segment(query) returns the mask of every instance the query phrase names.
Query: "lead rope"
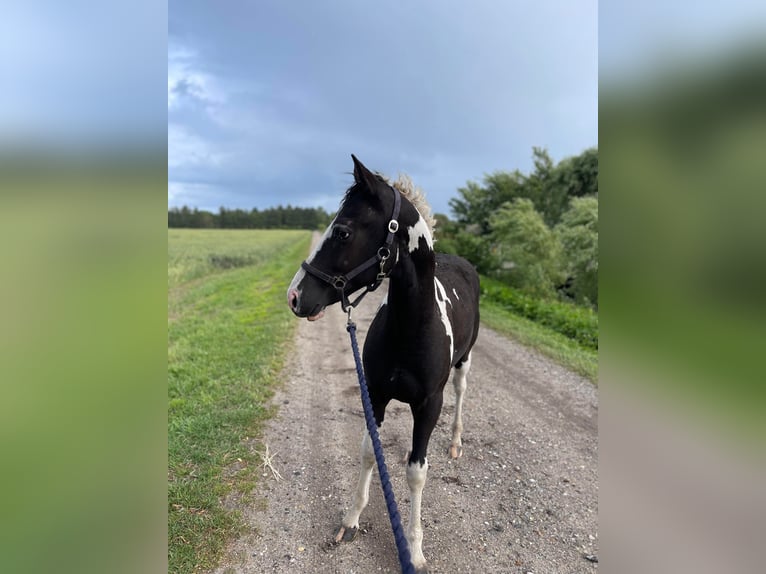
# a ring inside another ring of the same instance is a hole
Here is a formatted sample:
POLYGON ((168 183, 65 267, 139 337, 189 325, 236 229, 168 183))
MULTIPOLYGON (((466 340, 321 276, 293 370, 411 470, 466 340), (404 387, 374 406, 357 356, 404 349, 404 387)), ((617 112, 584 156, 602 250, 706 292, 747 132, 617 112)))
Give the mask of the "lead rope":
POLYGON ((397 548, 400 566, 403 574, 414 574, 415 570, 412 564, 408 544, 401 524, 401 520, 385 462, 384 456, 373 413, 372 406, 360 357, 356 336, 356 325, 351 318, 352 307, 349 307, 347 329, 349 333, 358 376, 367 430, 371 438, 381 483, 385 498, 389 517, 397 548))

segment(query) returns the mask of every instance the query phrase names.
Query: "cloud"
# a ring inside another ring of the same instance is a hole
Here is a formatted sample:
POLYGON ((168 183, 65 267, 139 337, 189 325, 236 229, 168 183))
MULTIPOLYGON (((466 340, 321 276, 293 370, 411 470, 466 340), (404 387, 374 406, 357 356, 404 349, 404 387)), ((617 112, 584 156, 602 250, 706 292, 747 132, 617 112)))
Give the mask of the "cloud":
POLYGON ((196 52, 175 42, 169 42, 168 55, 168 70, 167 74, 168 98, 167 105, 169 110, 181 107, 184 103, 195 100, 204 104, 212 106, 226 103, 226 95, 220 81, 212 75, 199 69, 199 59, 196 52))

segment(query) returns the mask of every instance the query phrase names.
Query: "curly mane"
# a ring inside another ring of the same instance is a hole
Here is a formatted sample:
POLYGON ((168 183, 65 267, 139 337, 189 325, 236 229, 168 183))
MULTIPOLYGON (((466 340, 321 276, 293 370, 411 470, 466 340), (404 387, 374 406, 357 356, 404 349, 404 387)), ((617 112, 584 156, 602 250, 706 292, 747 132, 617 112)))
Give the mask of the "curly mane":
POLYGON ((400 173, 397 179, 393 182, 389 181, 385 176, 378 174, 384 181, 402 194, 415 208, 420 214, 427 225, 430 232, 433 238, 436 221, 432 215, 431 208, 427 202, 424 192, 414 184, 407 174, 400 173))

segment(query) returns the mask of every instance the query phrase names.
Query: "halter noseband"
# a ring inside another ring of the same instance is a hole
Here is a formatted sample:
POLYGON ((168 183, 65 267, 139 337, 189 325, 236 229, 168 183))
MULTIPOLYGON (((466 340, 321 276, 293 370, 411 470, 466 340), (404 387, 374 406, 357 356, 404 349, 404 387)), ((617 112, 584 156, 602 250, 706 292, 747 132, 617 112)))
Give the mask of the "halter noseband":
POLYGON ((355 308, 366 294, 377 289, 387 276, 384 267, 391 254, 391 249, 395 235, 399 228, 398 218, 400 209, 401 199, 400 194, 395 188, 391 188, 395 194, 394 206, 391 219, 388 224, 388 232, 385 242, 374 255, 345 275, 338 275, 332 276, 316 268, 304 260, 301 265, 304 270, 334 287, 339 292, 341 305, 344 312, 351 308, 355 308), (349 282, 355 277, 376 264, 380 265, 375 281, 367 287, 353 302, 349 301, 345 289, 349 282))

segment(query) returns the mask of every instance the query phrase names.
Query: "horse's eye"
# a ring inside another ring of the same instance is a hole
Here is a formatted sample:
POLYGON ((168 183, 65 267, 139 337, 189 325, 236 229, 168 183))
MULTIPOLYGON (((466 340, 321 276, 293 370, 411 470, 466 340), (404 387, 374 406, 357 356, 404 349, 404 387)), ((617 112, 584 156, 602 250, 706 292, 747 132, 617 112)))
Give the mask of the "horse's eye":
POLYGON ((343 226, 335 226, 333 230, 333 237, 340 241, 347 241, 350 236, 350 230, 343 226))

